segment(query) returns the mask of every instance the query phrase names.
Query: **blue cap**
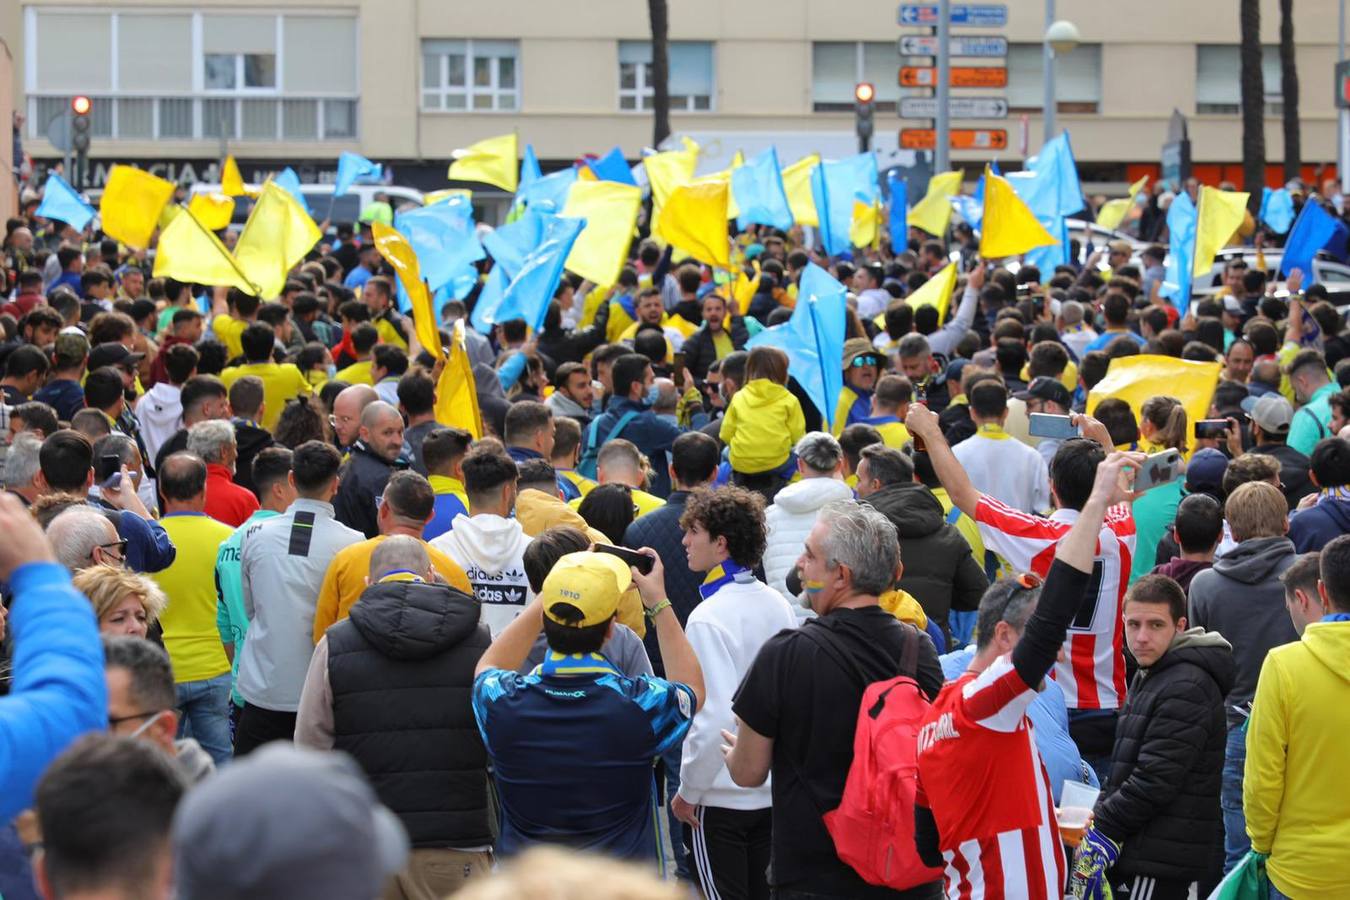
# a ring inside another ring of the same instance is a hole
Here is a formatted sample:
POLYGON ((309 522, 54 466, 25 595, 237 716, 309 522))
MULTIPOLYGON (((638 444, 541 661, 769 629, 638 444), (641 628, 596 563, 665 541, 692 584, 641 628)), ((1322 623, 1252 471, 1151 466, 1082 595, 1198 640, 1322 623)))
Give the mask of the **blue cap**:
POLYGON ((1190 493, 1209 493, 1220 497, 1222 492, 1222 480, 1228 464, 1228 458, 1217 449, 1203 448, 1196 452, 1187 467, 1185 481, 1185 489, 1190 493))

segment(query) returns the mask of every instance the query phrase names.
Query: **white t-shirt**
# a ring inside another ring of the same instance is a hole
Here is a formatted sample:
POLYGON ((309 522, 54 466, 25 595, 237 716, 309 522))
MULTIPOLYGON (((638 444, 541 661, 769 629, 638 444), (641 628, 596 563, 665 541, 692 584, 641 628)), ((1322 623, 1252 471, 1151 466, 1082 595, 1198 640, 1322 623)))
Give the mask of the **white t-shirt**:
POLYGON ((975 434, 951 449, 979 492, 993 497, 1016 510, 1027 513, 1041 513, 1050 509, 1050 497, 1048 467, 1039 452, 1012 437, 999 426, 985 424, 975 434))

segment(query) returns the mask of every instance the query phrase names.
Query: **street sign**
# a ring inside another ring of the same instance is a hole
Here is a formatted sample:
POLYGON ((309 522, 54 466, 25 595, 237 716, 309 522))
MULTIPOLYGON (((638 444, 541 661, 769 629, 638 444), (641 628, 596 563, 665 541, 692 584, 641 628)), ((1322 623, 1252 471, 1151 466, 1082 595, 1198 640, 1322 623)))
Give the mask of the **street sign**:
MULTIPOLYGON (((953 35, 949 40, 949 54, 953 57, 999 58, 1006 57, 1008 48, 1007 38, 1001 36, 983 35, 957 36, 953 35)), ((897 48, 898 54, 902 56, 937 56, 939 44, 936 36, 912 35, 903 35, 898 39, 897 48)))
MULTIPOLYGON (((1007 23, 1007 4, 952 4, 950 8, 950 25, 958 27, 1005 27, 1007 23)), ((898 10, 898 23, 902 26, 936 27, 938 23, 939 13, 939 5, 901 4, 898 10)))
MULTIPOLYGON (((1006 98, 998 97, 952 97, 949 104, 949 116, 954 119, 1002 119, 1007 117, 1008 107, 1006 98)), ((936 97, 908 97, 900 99, 900 118, 936 119, 938 109, 936 97)))
MULTIPOLYGON (((950 86, 961 88, 1002 88, 1007 86, 1007 69, 1003 67, 962 67, 950 68, 950 86)), ((937 83, 936 69, 932 67, 900 67, 898 81, 900 87, 935 87, 937 83)))
MULTIPOLYGON (((1007 131, 1003 129, 950 129, 950 143, 951 149, 976 150, 1006 150, 1008 145, 1007 131)), ((936 145, 936 129, 901 129, 899 145, 902 149, 925 150, 934 150, 936 145)))

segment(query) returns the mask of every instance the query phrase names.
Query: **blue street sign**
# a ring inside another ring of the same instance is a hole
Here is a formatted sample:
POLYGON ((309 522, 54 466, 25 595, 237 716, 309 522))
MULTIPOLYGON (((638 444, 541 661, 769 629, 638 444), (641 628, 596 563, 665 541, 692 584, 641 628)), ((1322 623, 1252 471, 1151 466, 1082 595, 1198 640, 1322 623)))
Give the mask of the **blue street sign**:
MULTIPOLYGON (((960 27, 1004 27, 1007 23, 1007 4, 952 4, 951 9, 950 25, 960 27)), ((936 27, 938 23, 939 6, 933 5, 902 4, 898 10, 898 24, 905 26, 936 27)))

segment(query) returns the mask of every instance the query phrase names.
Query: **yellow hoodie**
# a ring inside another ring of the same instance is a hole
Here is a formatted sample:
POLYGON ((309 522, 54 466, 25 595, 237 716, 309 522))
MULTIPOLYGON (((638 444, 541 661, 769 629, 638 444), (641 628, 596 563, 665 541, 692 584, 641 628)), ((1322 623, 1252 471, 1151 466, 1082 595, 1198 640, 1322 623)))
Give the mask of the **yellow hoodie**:
POLYGON ((1350 733, 1350 622, 1310 623, 1300 641, 1272 649, 1265 657, 1255 695, 1247 735, 1247 754, 1243 790, 1247 829, 1254 851, 1270 854, 1266 870, 1277 888, 1290 897, 1350 897, 1350 871, 1345 854, 1350 842, 1350 780, 1345 764, 1345 739, 1350 733))
POLYGON ((719 437, 730 449, 729 460, 733 469, 744 474, 762 473, 778 468, 786 462, 794 446, 805 435, 805 420, 799 401, 785 387, 767 379, 754 379, 734 395, 720 426, 719 437))

